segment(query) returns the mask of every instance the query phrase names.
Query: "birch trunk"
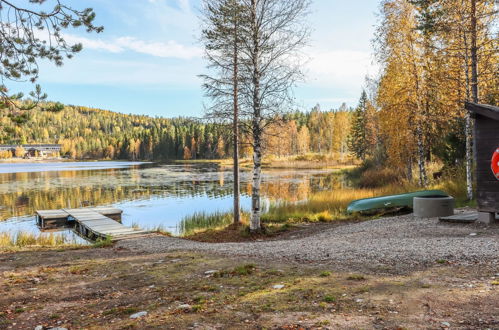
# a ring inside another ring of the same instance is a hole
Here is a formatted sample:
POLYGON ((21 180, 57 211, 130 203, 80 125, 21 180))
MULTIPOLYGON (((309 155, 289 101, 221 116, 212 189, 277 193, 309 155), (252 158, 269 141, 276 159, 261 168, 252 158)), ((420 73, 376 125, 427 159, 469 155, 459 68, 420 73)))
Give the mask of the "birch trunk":
POLYGON ((420 86, 416 63, 413 63, 413 74, 415 81, 415 93, 417 108, 417 113, 415 117, 416 125, 415 135, 417 142, 417 158, 419 173, 419 183, 421 187, 426 187, 428 183, 426 169, 425 155, 424 136, 423 132, 422 121, 424 117, 423 106, 422 106, 420 86))
MULTIPOLYGON (((476 0, 471 0, 471 80, 469 69, 470 65, 470 61, 468 53, 468 41, 466 36, 466 32, 463 31, 463 39, 465 51, 465 62, 466 98, 469 102, 471 96, 474 103, 478 103, 478 76, 477 37, 476 1, 476 0), (471 95, 470 96, 470 90, 471 88, 471 95)), ((473 177, 472 173, 473 159, 473 121, 468 111, 466 111, 465 120, 466 155, 466 176, 467 196, 468 200, 473 200, 473 177)))
POLYGON ((255 231, 260 230, 261 226, 260 220, 261 212, 261 207, 260 205, 261 201, 260 197, 261 175, 261 147, 260 138, 255 137, 255 141, 253 158, 254 164, 253 170, 252 193, 252 202, 251 215, 250 230, 255 231))
POLYGON ((473 195, 473 178, 472 174, 473 158, 473 145, 472 141, 473 139, 473 135, 472 131, 473 124, 472 119, 469 112, 466 110, 465 119, 465 123, 466 153, 465 158, 466 156, 466 182, 467 196, 468 200, 472 200, 474 196, 473 195))
MULTIPOLYGON (((468 111, 464 109, 465 115, 465 155, 466 177, 466 184, 467 196, 468 200, 473 200, 472 177, 473 151, 472 148, 472 119, 468 111)), ((471 97, 470 88, 471 90, 470 72, 469 47, 466 32, 462 30, 461 33, 462 33, 464 48, 464 62, 465 84, 466 101, 470 101, 471 97)))
POLYGON ((418 125, 416 129, 417 143, 418 153, 418 166, 420 175, 419 178, 419 182, 422 187, 426 187, 428 183, 427 173, 426 172, 425 155, 425 151, 423 139, 423 135, 421 125, 419 122, 418 125))
POLYGON ((262 146, 262 130, 260 126, 261 120, 261 106, 260 83, 261 76, 260 71, 260 59, 259 34, 257 18, 257 0, 251 0, 251 16, 253 28, 252 35, 252 45, 251 58, 253 71, 252 74, 252 84, 253 90, 252 101, 253 111, 252 120, 253 154, 253 169, 251 213, 250 228, 251 231, 258 231, 261 227, 260 218, 261 214, 260 199, 261 174, 262 146))

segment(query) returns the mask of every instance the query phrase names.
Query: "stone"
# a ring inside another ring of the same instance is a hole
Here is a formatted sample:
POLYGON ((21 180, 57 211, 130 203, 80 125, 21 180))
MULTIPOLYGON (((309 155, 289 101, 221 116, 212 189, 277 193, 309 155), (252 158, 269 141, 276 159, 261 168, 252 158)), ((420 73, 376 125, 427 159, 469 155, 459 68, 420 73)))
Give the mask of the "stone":
POLYGON ((470 233, 469 236, 475 236, 478 234, 476 233, 470 233))
POLYGON ((273 288, 276 289, 280 289, 284 288, 284 285, 280 284, 276 284, 278 285, 274 285, 273 288))
POLYGON ((449 328, 450 327, 450 323, 448 322, 441 322, 442 327, 449 328))
POLYGON ((34 330, 43 330, 43 326, 41 325, 39 325, 35 327, 34 330))
POLYGON ((143 317, 147 315, 149 313, 146 311, 140 311, 142 312, 135 313, 131 315, 130 314, 130 319, 135 319, 143 317))
POLYGON ((494 213, 484 212, 479 212, 478 217, 478 222, 481 223, 489 225, 495 222, 495 215, 494 213))
POLYGON ((209 271, 205 271, 204 274, 207 275, 211 275, 217 272, 217 270, 207 270, 209 271))
POLYGON ((189 310, 191 309, 191 305, 187 304, 182 304, 178 306, 178 309, 185 310, 189 310))

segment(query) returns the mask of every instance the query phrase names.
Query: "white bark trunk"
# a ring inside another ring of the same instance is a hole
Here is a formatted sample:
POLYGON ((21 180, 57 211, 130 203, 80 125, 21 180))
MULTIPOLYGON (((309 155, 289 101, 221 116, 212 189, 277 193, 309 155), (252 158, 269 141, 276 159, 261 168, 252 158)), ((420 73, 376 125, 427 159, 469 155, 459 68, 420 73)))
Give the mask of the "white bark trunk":
POLYGON ((260 220, 261 212, 260 188, 261 184, 261 147, 259 141, 255 141, 253 160, 254 162, 253 172, 252 193, 252 202, 251 215, 250 230, 255 231, 259 230, 261 226, 260 220))
POLYGON ((470 112, 466 112, 466 121, 465 125, 466 141, 466 178, 467 196, 468 200, 473 200, 473 178, 472 174, 473 158, 473 151, 472 142, 473 138, 472 134, 472 119, 469 113, 470 112))
POLYGON ((418 164, 420 177, 419 178, 420 184, 422 187, 426 187, 428 183, 427 175, 426 171, 425 156, 424 145, 423 138, 422 129, 419 124, 416 131, 417 136, 418 158, 418 164))

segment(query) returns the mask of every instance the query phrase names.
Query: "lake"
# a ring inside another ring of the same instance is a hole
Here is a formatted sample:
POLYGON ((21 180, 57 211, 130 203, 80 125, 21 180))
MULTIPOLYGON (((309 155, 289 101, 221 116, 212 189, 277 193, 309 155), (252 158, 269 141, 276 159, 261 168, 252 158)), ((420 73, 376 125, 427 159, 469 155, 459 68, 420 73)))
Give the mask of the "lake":
MULTIPOLYGON (((232 183, 233 177, 230 168, 222 167, 216 163, 160 164, 133 162, 99 161, 93 162, 24 163, 0 163, 0 232, 21 230, 35 232, 41 231, 36 227, 34 214, 36 210, 43 209, 77 208, 91 206, 112 206, 123 210, 123 223, 130 226, 135 225, 145 229, 151 229, 160 226, 177 235, 177 225, 184 217, 200 212, 230 211, 232 207, 232 183)), ((306 200, 309 194, 319 191, 342 187, 347 184, 332 170, 316 170, 270 169, 263 171, 262 190, 262 198, 265 204, 278 200, 295 201, 306 200)), ((241 202, 243 210, 250 210, 251 174, 250 170, 241 170, 241 202)), ((62 228, 61 232, 74 236, 71 230, 62 228)))

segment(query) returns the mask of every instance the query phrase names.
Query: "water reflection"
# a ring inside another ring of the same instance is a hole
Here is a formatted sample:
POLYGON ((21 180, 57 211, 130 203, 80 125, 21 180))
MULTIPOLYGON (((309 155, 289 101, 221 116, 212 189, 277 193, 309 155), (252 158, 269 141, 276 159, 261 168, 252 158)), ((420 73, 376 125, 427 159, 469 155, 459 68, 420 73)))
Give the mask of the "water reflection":
MULTIPOLYGON (((122 161, 117 168, 101 168, 99 164, 94 163, 94 168, 85 170, 69 168, 62 168, 58 165, 58 170, 36 172, 32 169, 22 173, 15 167, 11 173, 0 173, 0 227, 0 231, 13 228, 12 224, 32 222, 35 209, 53 209, 108 205, 124 209, 124 224, 135 223, 143 227, 150 227, 162 224, 173 228, 182 217, 201 211, 227 211, 231 209, 232 177, 230 169, 221 168, 215 164, 178 164, 172 165, 132 164, 127 168, 122 161)), ((325 170, 266 170, 263 175, 262 194, 266 199, 297 201, 306 199, 311 193, 326 189, 340 189, 347 185, 340 176, 325 170)), ((243 207, 249 208, 249 197, 251 193, 251 172, 243 172, 241 176, 243 197, 242 202, 243 207)), ((14 167, 18 164, 9 164, 14 167)))

